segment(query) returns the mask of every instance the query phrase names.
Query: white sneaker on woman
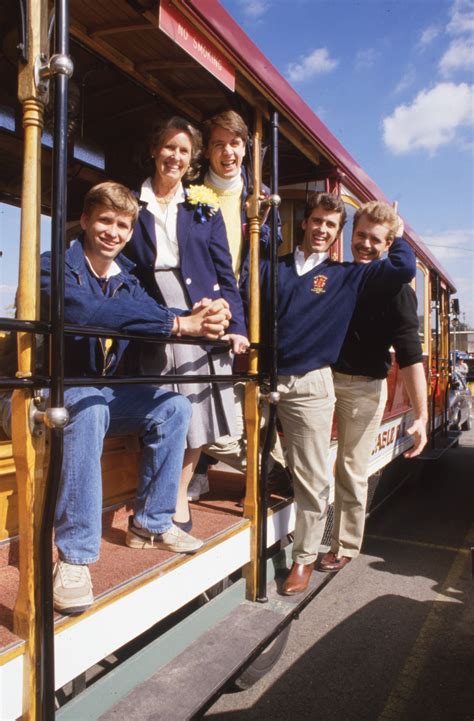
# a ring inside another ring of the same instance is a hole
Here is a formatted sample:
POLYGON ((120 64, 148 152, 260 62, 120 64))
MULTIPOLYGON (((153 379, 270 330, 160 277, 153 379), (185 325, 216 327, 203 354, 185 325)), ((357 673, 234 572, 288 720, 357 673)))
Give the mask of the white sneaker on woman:
POLYGON ((209 481, 207 473, 194 473, 189 484, 187 492, 187 496, 188 500, 194 502, 199 501, 201 495, 208 493, 210 489, 209 485, 209 481))

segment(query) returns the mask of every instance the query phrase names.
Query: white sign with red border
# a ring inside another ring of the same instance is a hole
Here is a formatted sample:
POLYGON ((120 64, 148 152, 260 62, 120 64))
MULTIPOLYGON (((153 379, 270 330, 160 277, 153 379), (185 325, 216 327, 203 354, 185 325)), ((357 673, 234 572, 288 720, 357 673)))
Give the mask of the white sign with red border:
POLYGON ((235 89, 235 70, 230 64, 209 42, 202 33, 195 28, 178 10, 171 5, 161 2, 159 12, 159 28, 178 45, 234 93, 235 89))

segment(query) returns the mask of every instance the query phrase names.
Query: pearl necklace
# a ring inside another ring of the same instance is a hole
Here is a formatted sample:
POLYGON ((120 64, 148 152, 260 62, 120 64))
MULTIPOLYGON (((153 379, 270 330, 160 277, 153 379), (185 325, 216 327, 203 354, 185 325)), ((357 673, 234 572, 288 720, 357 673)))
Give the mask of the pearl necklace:
POLYGON ((171 195, 167 193, 163 195, 158 194, 154 189, 152 184, 153 191, 155 195, 155 197, 158 203, 162 205, 169 205, 172 201, 176 194, 177 190, 176 186, 171 192, 171 195))

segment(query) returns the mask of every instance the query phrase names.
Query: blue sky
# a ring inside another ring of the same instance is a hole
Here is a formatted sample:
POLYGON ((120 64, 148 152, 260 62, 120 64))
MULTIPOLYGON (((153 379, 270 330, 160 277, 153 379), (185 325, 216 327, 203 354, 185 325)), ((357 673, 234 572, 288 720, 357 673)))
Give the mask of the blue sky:
POLYGON ((422 238, 456 282, 462 310, 468 323, 474 325, 474 0, 219 0, 255 43, 370 175, 389 199, 399 201, 399 211, 422 238))

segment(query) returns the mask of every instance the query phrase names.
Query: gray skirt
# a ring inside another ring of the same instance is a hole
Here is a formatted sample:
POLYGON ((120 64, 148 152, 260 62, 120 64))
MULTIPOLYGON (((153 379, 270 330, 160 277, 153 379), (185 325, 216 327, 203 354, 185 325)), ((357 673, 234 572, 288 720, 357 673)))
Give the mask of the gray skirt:
MULTIPOLYGON (((193 410, 187 437, 187 448, 198 448, 205 444, 211 443, 221 436, 237 434, 233 389, 231 383, 182 383, 165 386, 185 396, 191 401, 193 410)), ((140 361, 142 374, 183 375, 226 375, 232 373, 232 361, 230 352, 219 349, 209 352, 201 345, 182 345, 177 344, 159 345, 143 344, 140 361)), ((167 306, 177 308, 191 308, 179 269, 155 270, 155 279, 167 306)))

